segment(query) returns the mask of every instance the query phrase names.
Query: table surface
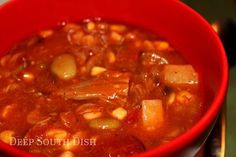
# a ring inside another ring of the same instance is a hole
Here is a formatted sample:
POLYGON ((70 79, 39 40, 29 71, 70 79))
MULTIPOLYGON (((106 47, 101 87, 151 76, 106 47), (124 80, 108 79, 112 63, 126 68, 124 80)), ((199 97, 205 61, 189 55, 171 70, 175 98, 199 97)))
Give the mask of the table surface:
MULTIPOLYGON (((183 1, 202 14, 208 21, 212 22, 218 19, 226 18, 230 18, 235 20, 236 22, 236 3, 231 0, 207 0, 199 2, 200 1, 184 0, 183 1)), ((227 114, 226 121, 227 119, 227 123, 226 136, 227 134, 226 141, 226 157, 231 157, 236 156, 236 152, 235 148, 236 144, 236 96, 236 67, 235 67, 230 70, 230 78, 228 94, 227 99, 227 108, 226 110, 227 114)), ((0 5, 7 1, 8 0, 0 0, 0 5)))

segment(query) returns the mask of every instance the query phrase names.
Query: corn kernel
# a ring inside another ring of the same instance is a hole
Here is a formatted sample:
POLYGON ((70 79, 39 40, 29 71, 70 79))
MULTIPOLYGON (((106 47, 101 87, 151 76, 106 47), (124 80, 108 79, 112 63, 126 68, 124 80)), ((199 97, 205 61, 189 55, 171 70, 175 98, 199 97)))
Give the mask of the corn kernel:
POLYGON ((111 51, 110 50, 107 54, 109 64, 110 63, 114 63, 116 59, 116 58, 115 54, 111 51))
POLYGON ((10 144, 11 140, 11 139, 15 133, 14 131, 10 130, 6 130, 0 133, 0 140, 6 143, 10 144))
POLYGON ((121 33, 127 30, 127 27, 123 25, 115 24, 116 25, 111 25, 110 28, 110 30, 116 32, 121 33))
POLYGON ((24 81, 29 82, 33 81, 35 77, 34 76, 31 72, 25 72, 22 76, 24 80, 24 81))
POLYGON ((123 39, 123 38, 119 33, 115 32, 111 32, 111 36, 110 34, 112 40, 118 43, 122 41, 123 39))
POLYGON ((167 105, 169 105, 173 104, 176 98, 176 94, 173 92, 168 96, 167 101, 167 105))
POLYGON ((158 41, 154 42, 154 43, 156 50, 160 51, 164 51, 168 49, 170 46, 168 42, 164 41, 158 41))
POLYGON ((49 137, 59 140, 61 140, 65 139, 68 135, 68 134, 65 130, 61 129, 51 129, 46 132, 46 136, 49 137))
POLYGON ((86 26, 88 31, 93 31, 95 28, 95 23, 93 22, 88 22, 86 26))
POLYGON ((116 109, 112 111, 112 115, 116 118, 120 120, 122 120, 127 116, 127 112, 124 108, 120 107, 118 108, 116 108, 116 109))
POLYGON ((95 76, 100 74, 106 71, 107 69, 102 67, 96 66, 94 66, 91 70, 91 76, 95 76))

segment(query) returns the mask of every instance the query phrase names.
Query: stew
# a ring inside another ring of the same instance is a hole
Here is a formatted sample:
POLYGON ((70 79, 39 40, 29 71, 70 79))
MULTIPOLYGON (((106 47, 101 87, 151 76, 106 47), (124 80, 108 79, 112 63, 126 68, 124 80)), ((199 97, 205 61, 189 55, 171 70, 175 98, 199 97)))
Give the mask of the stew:
POLYGON ((100 20, 85 20, 80 23, 68 23, 64 22, 57 28, 41 31, 36 35, 16 45, 5 55, 0 58, 0 140, 13 146, 38 155, 49 157, 57 156, 62 157, 92 157, 96 156, 107 157, 122 157, 131 156, 169 142, 188 130, 197 122, 203 113, 202 100, 200 93, 199 77, 193 66, 185 61, 184 57, 166 41, 152 33, 135 27, 120 24, 104 22, 100 20))

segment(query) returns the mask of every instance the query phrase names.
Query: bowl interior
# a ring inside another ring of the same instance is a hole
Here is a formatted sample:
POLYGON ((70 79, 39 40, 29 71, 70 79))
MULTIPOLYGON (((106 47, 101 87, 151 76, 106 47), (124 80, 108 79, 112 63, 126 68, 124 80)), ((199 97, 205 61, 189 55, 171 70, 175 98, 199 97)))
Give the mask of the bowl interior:
MULTIPOLYGON (((120 22, 129 24, 144 28, 153 32, 168 40, 174 47, 178 49, 189 62, 194 65, 197 70, 200 74, 205 96, 206 104, 210 104, 208 110, 203 118, 189 131, 172 142, 148 152, 145 155, 173 153, 191 142, 207 128, 215 117, 223 101, 226 90, 227 80, 227 63, 223 48, 219 40, 216 35, 210 27, 200 16, 180 2, 175 1, 149 0, 148 2, 132 0, 127 1, 123 0, 116 1, 102 0, 97 1, 93 0, 80 1, 76 0, 25 0, 14 0, 0 7, 0 54, 3 54, 15 43, 40 30, 52 27, 65 20, 72 21, 77 21, 88 18, 101 17, 102 19, 120 22)), ((0 142, 0 147, 15 152, 16 150, 8 147, 0 142)))

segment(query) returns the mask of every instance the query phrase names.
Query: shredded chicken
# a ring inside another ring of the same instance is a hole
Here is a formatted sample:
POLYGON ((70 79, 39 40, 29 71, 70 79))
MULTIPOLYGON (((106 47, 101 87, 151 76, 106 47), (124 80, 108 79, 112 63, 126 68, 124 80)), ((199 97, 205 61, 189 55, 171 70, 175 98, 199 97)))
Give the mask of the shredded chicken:
POLYGON ((127 73, 110 72, 106 72, 100 76, 88 81, 78 83, 60 90, 60 91, 55 94, 63 96, 67 99, 83 100, 90 99, 100 99, 109 101, 111 100, 118 99, 118 98, 124 101, 127 99, 129 86, 129 74, 127 73))

